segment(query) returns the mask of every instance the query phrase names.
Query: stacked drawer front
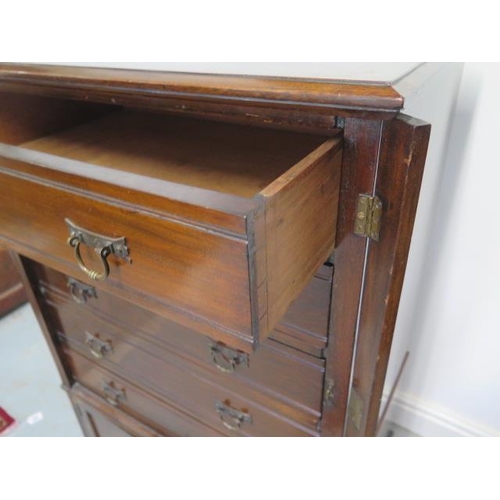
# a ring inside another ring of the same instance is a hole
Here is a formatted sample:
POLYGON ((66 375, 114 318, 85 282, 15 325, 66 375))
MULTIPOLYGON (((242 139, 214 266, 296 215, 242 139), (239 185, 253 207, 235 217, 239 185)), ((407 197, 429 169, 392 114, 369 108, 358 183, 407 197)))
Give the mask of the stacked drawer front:
POLYGON ((322 266, 309 285, 292 305, 280 324, 269 338, 252 354, 243 353, 132 304, 31 261, 26 261, 25 265, 37 293, 46 322, 58 346, 62 360, 73 381, 90 391, 103 407, 112 413, 123 412, 162 435, 191 435, 206 436, 229 435, 268 436, 315 436, 321 415, 324 369, 322 351, 326 344, 332 273, 332 267, 322 266))

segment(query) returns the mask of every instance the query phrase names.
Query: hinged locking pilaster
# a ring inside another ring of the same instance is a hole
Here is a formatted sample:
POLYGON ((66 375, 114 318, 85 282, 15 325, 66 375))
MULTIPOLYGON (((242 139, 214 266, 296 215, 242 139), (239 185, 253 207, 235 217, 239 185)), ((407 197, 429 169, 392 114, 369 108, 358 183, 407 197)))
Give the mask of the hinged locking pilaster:
POLYGON ((375 241, 379 241, 379 237, 382 211, 382 202, 378 197, 365 194, 360 194, 358 197, 358 201, 356 209, 356 216, 354 228, 355 234, 367 237, 375 241))

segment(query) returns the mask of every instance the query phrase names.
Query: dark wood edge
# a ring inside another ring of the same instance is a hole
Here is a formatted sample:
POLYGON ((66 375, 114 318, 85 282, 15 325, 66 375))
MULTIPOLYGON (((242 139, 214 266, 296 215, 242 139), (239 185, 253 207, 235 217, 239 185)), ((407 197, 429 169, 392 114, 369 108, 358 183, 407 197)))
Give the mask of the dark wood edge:
MULTIPOLYGON (((261 311, 261 306, 259 303, 259 281, 263 278, 260 275, 261 269, 257 264, 258 251, 257 244, 258 236, 257 234, 260 230, 264 216, 264 204, 261 199, 260 207, 252 213, 246 219, 246 230, 248 242, 247 249, 247 255, 249 283, 249 291, 251 318, 251 332, 253 339, 254 350, 257 350, 261 342, 260 331, 263 320, 267 330, 267 310, 261 311)), ((267 261, 264 268, 267 269, 267 261)))
POLYGON ((403 108, 403 97, 387 82, 359 82, 345 81, 227 75, 93 68, 28 64, 4 64, 0 64, 0 89, 22 91, 24 87, 36 86, 39 92, 48 91, 55 95, 77 96, 90 101, 97 97, 107 96, 107 101, 116 105, 118 98, 132 96, 146 100, 150 98, 168 100, 182 99, 186 101, 231 103, 235 105, 316 110, 351 109, 395 113, 403 108))
POLYGON ((61 361, 58 351, 44 317, 40 306, 32 288, 31 281, 27 271, 22 260, 22 257, 13 251, 9 251, 12 259, 18 271, 28 299, 32 307, 52 356, 61 377, 64 386, 68 388, 71 387, 72 383, 68 372, 61 361))
POLYGON ((352 385, 363 402, 364 407, 359 428, 355 426, 351 418, 347 419, 346 436, 374 436, 376 432, 383 389, 406 267, 430 133, 430 124, 401 114, 397 119, 391 122, 384 122, 375 192, 382 199, 383 207, 380 242, 369 241, 362 299, 359 315, 356 350, 352 376, 352 385))
POLYGON ((324 400, 321 430, 323 436, 342 436, 344 431, 346 410, 349 392, 351 367, 354 354, 357 317, 361 296, 367 240, 363 237, 355 235, 353 231, 358 193, 373 193, 379 159, 378 155, 380 139, 384 122, 354 118, 348 118, 344 125, 344 144, 341 185, 341 195, 342 203, 339 207, 336 247, 333 257, 334 270, 328 332, 328 342, 325 352, 326 360, 325 387, 333 387, 329 400, 324 400))

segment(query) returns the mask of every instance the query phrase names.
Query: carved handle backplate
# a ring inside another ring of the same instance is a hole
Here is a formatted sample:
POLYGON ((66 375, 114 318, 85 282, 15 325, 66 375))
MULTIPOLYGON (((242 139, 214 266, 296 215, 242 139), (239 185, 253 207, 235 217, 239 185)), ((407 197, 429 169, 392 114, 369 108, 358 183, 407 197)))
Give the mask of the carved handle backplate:
POLYGON ((96 281, 103 281, 109 276, 110 270, 109 264, 107 259, 112 254, 125 260, 130 263, 129 250, 124 237, 114 238, 95 233, 77 226, 70 219, 65 219, 70 235, 67 241, 70 246, 74 249, 75 258, 79 267, 86 275, 89 278, 96 281), (94 249, 100 260, 101 270, 96 270, 90 269, 84 261, 81 254, 81 245, 86 245, 94 249))
POLYGON ((241 428, 243 424, 252 424, 252 418, 250 414, 237 410, 226 404, 220 401, 216 401, 215 406, 218 414, 223 425, 227 428, 233 431, 237 431, 241 428))
POLYGON ((105 399, 113 406, 117 406, 126 399, 125 390, 123 389, 118 389, 115 387, 113 382, 102 381, 102 390, 104 394, 105 399))
POLYGON ((85 342, 89 349, 92 355, 97 358, 102 358, 112 353, 113 349, 111 342, 102 340, 96 335, 94 335, 88 332, 85 332, 85 342))
POLYGON ((71 295, 74 301, 80 304, 86 303, 89 298, 97 298, 96 288, 81 282, 73 278, 68 278, 67 283, 71 295))
POLYGON ((235 371, 237 366, 241 365, 245 366, 249 366, 249 357, 246 353, 232 349, 219 342, 210 341, 209 347, 213 363, 221 372, 230 373, 235 371))

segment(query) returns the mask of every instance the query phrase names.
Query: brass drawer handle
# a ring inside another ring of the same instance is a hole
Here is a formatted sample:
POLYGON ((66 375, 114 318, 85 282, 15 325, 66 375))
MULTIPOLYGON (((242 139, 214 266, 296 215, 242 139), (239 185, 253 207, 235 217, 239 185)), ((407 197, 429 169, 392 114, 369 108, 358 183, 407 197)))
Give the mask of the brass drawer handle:
POLYGON ((86 339, 85 340, 86 345, 88 346, 91 354, 96 358, 102 358, 112 353, 113 349, 112 345, 110 341, 102 341, 99 337, 88 332, 85 332, 86 339))
POLYGON ((102 381, 102 388, 104 395, 104 397, 108 403, 115 407, 119 406, 120 402, 123 402, 126 398, 124 389, 118 389, 114 387, 113 382, 102 381))
POLYGON ((220 401, 216 401, 215 406, 218 413, 221 421, 224 426, 232 431, 236 431, 240 429, 243 424, 252 424, 252 418, 250 414, 237 410, 226 404, 220 401))
POLYGON ((246 353, 234 350, 226 346, 220 342, 216 342, 210 341, 209 347, 214 365, 221 371, 225 373, 233 373, 238 365, 244 365, 249 366, 249 357, 246 353))
POLYGON ((70 289, 70 293, 74 301, 80 304, 85 304, 89 298, 97 298, 96 290, 93 286, 87 285, 73 278, 68 278, 67 285, 70 289))
POLYGON ((81 270, 91 279, 95 281, 103 281, 109 276, 110 270, 107 258, 111 253, 129 262, 130 264, 129 251, 124 237, 116 238, 112 238, 105 236, 80 228, 68 219, 65 219, 70 235, 67 241, 70 246, 74 249, 76 261, 81 270), (101 261, 102 270, 100 271, 89 269, 84 262, 81 255, 80 248, 81 243, 93 248, 101 261))

